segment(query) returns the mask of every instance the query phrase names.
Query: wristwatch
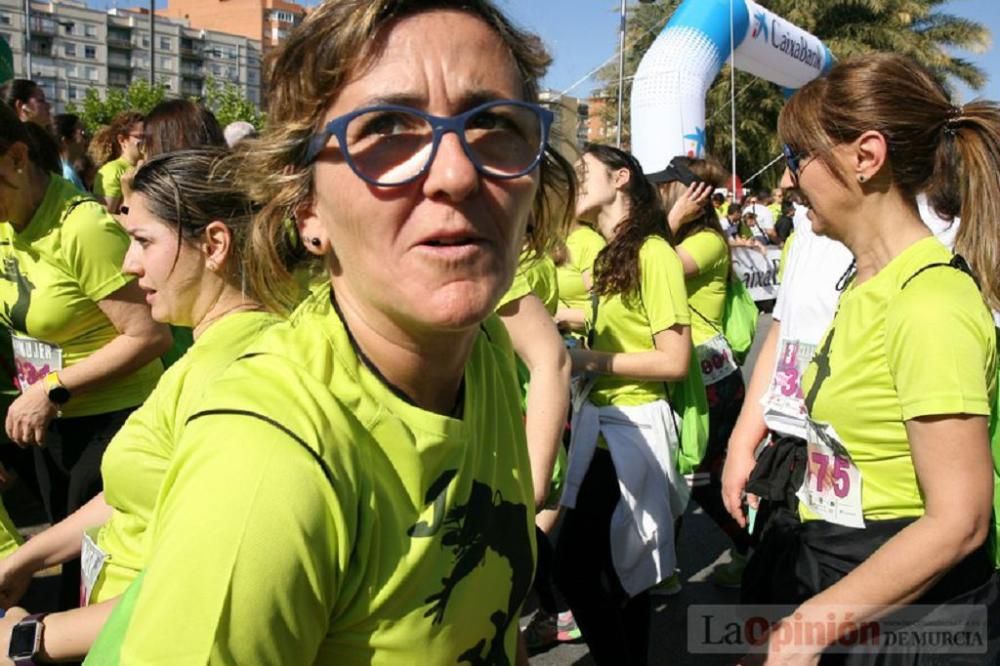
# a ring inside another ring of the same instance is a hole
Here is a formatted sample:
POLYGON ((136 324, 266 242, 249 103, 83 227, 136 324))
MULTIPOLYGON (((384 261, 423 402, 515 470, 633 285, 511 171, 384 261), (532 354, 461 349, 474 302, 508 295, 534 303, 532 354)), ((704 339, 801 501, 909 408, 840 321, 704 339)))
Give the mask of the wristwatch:
POLYGON ((48 398, 54 404, 60 407, 64 405, 70 400, 71 396, 70 390, 62 384, 57 372, 50 372, 44 377, 45 386, 48 398))
POLYGON ((12 628, 8 651, 8 658, 17 666, 36 666, 35 658, 40 654, 44 629, 43 619, 47 613, 28 615, 19 622, 12 628))

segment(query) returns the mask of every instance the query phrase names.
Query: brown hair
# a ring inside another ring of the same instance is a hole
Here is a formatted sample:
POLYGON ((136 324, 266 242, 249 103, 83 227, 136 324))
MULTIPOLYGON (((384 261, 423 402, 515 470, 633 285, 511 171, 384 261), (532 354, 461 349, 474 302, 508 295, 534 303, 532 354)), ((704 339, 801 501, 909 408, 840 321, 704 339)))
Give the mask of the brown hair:
POLYGON ((954 249, 968 260, 979 278, 985 299, 994 310, 1000 310, 1000 184, 1000 107, 995 102, 979 101, 955 107, 942 87, 921 65, 901 56, 890 54, 871 54, 837 64, 826 77, 810 82, 792 97, 779 115, 780 139, 799 154, 809 154, 822 161, 843 184, 848 176, 839 170, 831 152, 835 146, 853 141, 866 131, 877 131, 886 138, 893 185, 910 199, 925 191, 933 207, 944 216, 962 215, 954 249), (961 201, 960 211, 954 208, 957 200, 961 201))
MULTIPOLYGON (((327 0, 313 9, 280 49, 272 51, 267 63, 268 79, 271 83, 268 127, 260 139, 242 141, 238 147, 244 184, 253 199, 263 205, 253 227, 247 261, 248 276, 263 300, 273 307, 289 307, 297 290, 290 271, 304 256, 296 235, 290 232, 289 223, 295 209, 313 195, 313 166, 301 166, 302 156, 331 102, 354 70, 376 58, 386 29, 396 20, 420 12, 436 9, 455 9, 476 16, 499 35, 508 48, 523 80, 523 99, 537 103, 539 82, 551 60, 538 38, 515 28, 489 0, 327 0)), ((540 169, 541 184, 534 203, 534 230, 526 239, 533 253, 545 253, 570 224, 575 181, 572 166, 551 148, 547 148, 540 169)))
POLYGON ((634 156, 627 152, 607 145, 589 144, 582 154, 590 155, 610 170, 628 169, 630 177, 624 193, 629 199, 629 214, 617 224, 614 236, 596 258, 593 270, 594 281, 593 292, 599 295, 621 294, 624 300, 631 303, 639 297, 640 278, 639 254, 642 246, 649 237, 658 236, 672 243, 672 238, 658 192, 645 177, 641 166, 634 156))
MULTIPOLYGON (((679 244, 685 239, 703 230, 707 229, 716 232, 724 239, 726 239, 713 204, 714 195, 705 203, 701 215, 696 219, 678 229, 674 234, 674 245, 679 244)), ((686 166, 700 182, 708 184, 715 188, 724 187, 729 175, 723 166, 715 158, 707 157, 703 159, 690 159, 686 166)), ((671 181, 658 186, 664 209, 668 214, 677 201, 686 190, 687 186, 678 181, 671 181)))
POLYGON ((147 159, 163 153, 206 146, 226 146, 221 126, 213 113, 202 105, 187 99, 173 99, 163 101, 156 105, 145 118, 143 133, 144 137, 143 153, 147 159))
POLYGON ((16 112, 11 107, 0 103, 0 155, 5 154, 10 147, 19 142, 25 144, 29 150, 29 157, 35 164, 41 164, 34 141, 24 123, 18 119, 16 112))
POLYGON ((111 123, 97 131, 91 140, 88 152, 96 165, 101 166, 121 156, 121 148, 118 142, 120 136, 128 134, 135 125, 143 122, 144 118, 142 114, 134 111, 121 112, 111 123))

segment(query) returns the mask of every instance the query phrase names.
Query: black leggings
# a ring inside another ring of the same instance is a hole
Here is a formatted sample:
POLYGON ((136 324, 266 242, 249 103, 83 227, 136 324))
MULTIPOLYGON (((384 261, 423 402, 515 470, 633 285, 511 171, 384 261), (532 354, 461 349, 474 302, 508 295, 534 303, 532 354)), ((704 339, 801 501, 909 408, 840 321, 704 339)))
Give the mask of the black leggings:
POLYGON ((597 665, 645 666, 648 662, 651 613, 651 602, 648 590, 630 599, 624 590, 613 567, 610 539, 610 527, 612 514, 620 498, 617 475, 608 450, 597 449, 579 491, 575 508, 566 510, 557 545, 555 574, 559 589, 567 601, 594 660, 597 665))
POLYGON ((745 388, 741 372, 737 370, 722 380, 706 387, 709 411, 709 438, 705 456, 695 472, 696 483, 692 490, 692 497, 712 520, 731 538, 737 552, 745 555, 751 544, 749 532, 740 527, 726 509, 722 500, 722 472, 726 457, 728 441, 744 402, 745 388))
MULTIPOLYGON (((100 467, 104 452, 108 444, 134 409, 127 409, 96 415, 61 419, 53 422, 45 447, 35 447, 35 464, 42 498, 53 524, 62 520, 85 504, 103 489, 100 467)), ((80 563, 78 558, 62 564, 59 605, 60 610, 78 607, 80 599, 80 563)))

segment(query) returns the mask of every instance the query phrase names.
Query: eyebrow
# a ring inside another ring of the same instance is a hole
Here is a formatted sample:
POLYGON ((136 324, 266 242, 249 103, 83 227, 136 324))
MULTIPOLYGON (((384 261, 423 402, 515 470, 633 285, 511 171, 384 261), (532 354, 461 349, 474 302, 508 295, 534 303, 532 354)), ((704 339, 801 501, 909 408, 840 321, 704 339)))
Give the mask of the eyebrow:
MULTIPOLYGON (((420 109, 427 104, 426 96, 414 93, 405 93, 399 93, 374 96, 366 99, 356 107, 358 109, 381 105, 389 105, 406 106, 420 109)), ((464 93, 457 103, 459 109, 470 109, 485 103, 500 100, 511 99, 498 91, 487 89, 474 89, 464 93)))

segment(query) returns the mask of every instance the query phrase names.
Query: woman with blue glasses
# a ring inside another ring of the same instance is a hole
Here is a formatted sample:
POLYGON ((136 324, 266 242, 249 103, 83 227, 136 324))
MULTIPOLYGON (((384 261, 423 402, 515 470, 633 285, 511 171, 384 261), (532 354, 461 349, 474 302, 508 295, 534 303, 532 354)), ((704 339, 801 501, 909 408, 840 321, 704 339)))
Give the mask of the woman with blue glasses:
POLYGON ((269 130, 240 156, 253 198, 263 204, 247 253, 251 279, 265 301, 287 305, 295 289, 288 272, 302 248, 289 245, 286 220, 294 216, 304 248, 324 261, 330 278, 295 310, 290 323, 273 328, 206 391, 199 411, 189 419, 162 487, 147 570, 110 630, 128 625, 120 655, 123 663, 348 664, 386 663, 513 663, 517 657, 518 614, 533 577, 535 548, 532 480, 510 340, 493 311, 512 280, 529 216, 543 239, 552 237, 568 223, 566 211, 547 209, 546 202, 572 200, 572 168, 546 147, 552 114, 536 105, 539 78, 550 60, 536 39, 517 30, 486 0, 336 0, 319 5, 290 37, 273 63, 269 130))

